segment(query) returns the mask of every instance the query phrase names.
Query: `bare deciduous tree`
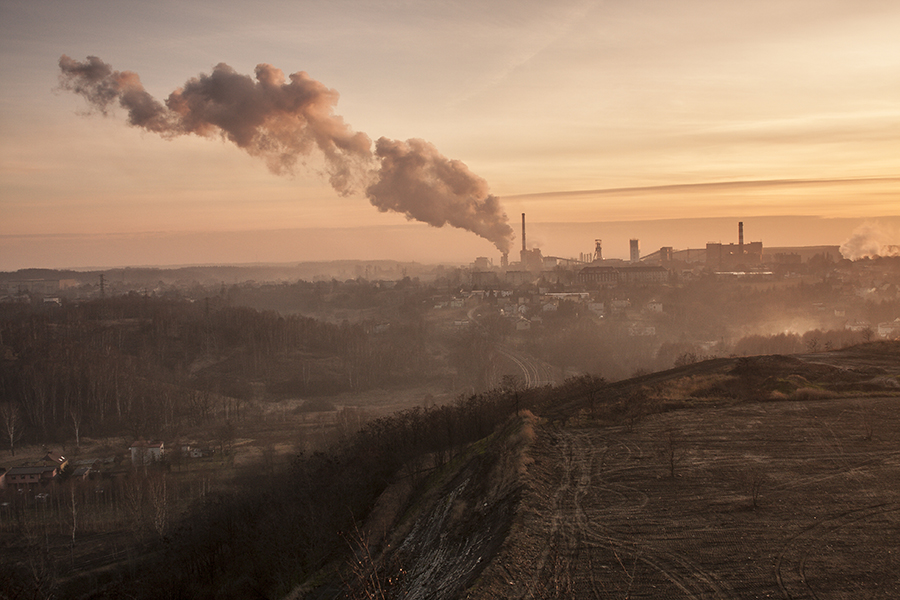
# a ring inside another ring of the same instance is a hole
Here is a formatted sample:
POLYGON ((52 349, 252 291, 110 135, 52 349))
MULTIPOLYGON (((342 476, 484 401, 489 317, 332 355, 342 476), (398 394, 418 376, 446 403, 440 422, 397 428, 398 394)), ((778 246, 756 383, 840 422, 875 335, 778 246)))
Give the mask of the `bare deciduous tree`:
POLYGON ((148 492, 151 512, 150 513, 150 518, 153 529, 158 535, 164 535, 168 529, 169 519, 169 500, 167 490, 166 474, 162 472, 148 477, 148 492))
POLYGON ((819 339, 816 337, 811 337, 806 343, 807 349, 809 353, 818 353, 820 345, 819 344, 819 339))
POLYGON ((520 393, 525 388, 519 377, 512 375, 503 375, 501 381, 501 389, 507 393, 513 395, 514 401, 515 414, 518 416, 520 408, 520 393))
POLYGON ((73 405, 69 410, 69 417, 72 422, 75 435, 76 448, 80 447, 80 433, 83 416, 83 414, 80 408, 73 405))
POLYGON ((667 463, 670 479, 675 477, 675 469, 680 453, 680 444, 675 432, 671 429, 666 431, 658 448, 658 452, 667 463))
POLYGON ((22 437, 24 430, 24 421, 18 406, 9 401, 0 403, 0 424, 3 428, 3 432, 9 444, 9 449, 12 456, 15 456, 15 445, 22 437))

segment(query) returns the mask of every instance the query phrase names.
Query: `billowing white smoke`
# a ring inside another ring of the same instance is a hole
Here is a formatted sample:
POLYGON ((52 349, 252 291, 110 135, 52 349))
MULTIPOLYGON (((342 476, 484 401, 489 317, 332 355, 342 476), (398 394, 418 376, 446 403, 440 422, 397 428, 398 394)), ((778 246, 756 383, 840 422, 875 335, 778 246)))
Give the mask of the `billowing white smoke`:
POLYGON ((83 96, 91 107, 105 115, 116 103, 128 112, 128 123, 168 138, 190 134, 205 136, 221 135, 252 155, 262 158, 275 174, 292 173, 299 159, 316 151, 324 157, 329 181, 337 193, 347 196, 364 190, 371 203, 382 211, 394 211, 437 227, 447 224, 473 232, 495 244, 501 252, 508 252, 513 233, 498 198, 490 194, 486 181, 471 172, 463 163, 443 157, 432 144, 416 139, 403 142, 380 138, 373 154, 371 138, 361 132, 354 132, 334 110, 340 95, 301 71, 286 78, 281 70, 263 63, 256 67, 255 80, 220 62, 211 73, 192 78, 161 103, 148 93, 135 73, 115 70, 95 56, 80 62, 63 55, 60 59, 60 87, 83 96))
POLYGON ((867 258, 900 256, 900 245, 891 242, 900 241, 900 236, 895 232, 891 232, 876 223, 867 222, 855 229, 850 238, 841 245, 840 252, 844 258, 852 260, 867 258))

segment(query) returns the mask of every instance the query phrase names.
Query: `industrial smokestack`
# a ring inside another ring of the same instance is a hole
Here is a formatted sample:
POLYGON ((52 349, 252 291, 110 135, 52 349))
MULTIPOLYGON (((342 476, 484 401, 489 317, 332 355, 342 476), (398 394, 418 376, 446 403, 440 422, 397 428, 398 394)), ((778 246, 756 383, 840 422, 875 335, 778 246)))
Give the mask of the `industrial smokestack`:
POLYGON ((525 213, 522 213, 522 252, 526 251, 526 243, 525 222, 525 213))
POLYGON ((432 144, 415 138, 403 142, 382 137, 376 141, 374 153, 370 136, 354 130, 334 111, 339 94, 301 71, 285 77, 282 71, 268 64, 257 65, 254 78, 240 74, 222 62, 209 73, 191 79, 161 102, 146 91, 136 73, 116 70, 95 56, 80 62, 63 55, 60 59, 59 87, 83 96, 91 108, 105 115, 117 104, 127 111, 129 124, 168 138, 192 134, 205 137, 221 136, 253 156, 262 158, 275 174, 291 174, 302 158, 318 152, 325 160, 325 171, 334 190, 344 196, 362 192, 379 211, 393 211, 436 227, 446 225, 466 229, 492 242, 502 252, 509 251, 513 233, 498 198, 490 193, 487 182, 470 171, 464 163, 443 157, 432 144))
POLYGON ((744 241, 743 222, 739 222, 739 246, 743 247, 744 243, 744 241))

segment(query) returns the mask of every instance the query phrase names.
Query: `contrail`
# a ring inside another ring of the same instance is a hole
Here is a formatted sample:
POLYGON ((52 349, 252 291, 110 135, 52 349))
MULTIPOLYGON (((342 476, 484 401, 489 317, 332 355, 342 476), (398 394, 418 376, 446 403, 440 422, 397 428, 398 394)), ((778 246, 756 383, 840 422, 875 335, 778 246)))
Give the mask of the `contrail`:
POLYGON ((282 71, 268 64, 257 65, 254 78, 240 74, 223 62, 215 66, 211 73, 192 78, 161 103, 146 91, 136 73, 117 70, 93 55, 81 63, 64 55, 59 60, 61 88, 82 95, 91 107, 105 115, 117 104, 128 112, 128 123, 168 138, 191 134, 208 137, 220 135, 252 155, 265 160, 272 173, 292 174, 299 159, 317 153, 324 157, 328 180, 336 192, 344 196, 363 192, 378 210, 400 212, 405 216, 438 227, 445 225, 466 229, 492 242, 502 252, 508 252, 514 234, 498 198, 490 194, 487 181, 471 172, 464 163, 443 157, 432 144, 416 138, 403 142, 380 137, 373 153, 370 136, 354 130, 334 111, 340 94, 300 71, 286 77, 282 71))

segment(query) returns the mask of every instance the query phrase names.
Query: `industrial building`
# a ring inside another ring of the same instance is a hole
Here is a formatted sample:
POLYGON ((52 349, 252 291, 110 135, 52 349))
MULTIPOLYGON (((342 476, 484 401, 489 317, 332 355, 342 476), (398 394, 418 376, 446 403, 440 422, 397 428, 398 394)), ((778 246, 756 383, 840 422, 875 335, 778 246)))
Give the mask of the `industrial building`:
POLYGON ((591 287, 612 287, 620 285, 665 284, 669 281, 670 273, 667 268, 657 265, 631 265, 622 267, 602 266, 586 266, 578 272, 578 282, 591 287))
POLYGON ((480 257, 472 264, 472 283, 477 287, 490 288, 501 285, 517 286, 534 283, 541 279, 549 283, 565 285, 576 283, 592 287, 610 287, 622 285, 664 284, 670 282, 670 274, 689 265, 704 265, 707 269, 719 272, 753 270, 763 264, 763 245, 760 241, 745 243, 743 222, 738 222, 738 243, 710 242, 703 248, 677 250, 671 246, 664 246, 652 253, 642 257, 640 253, 640 240, 634 237, 629 240, 628 259, 603 259, 601 239, 596 239, 594 252, 583 252, 577 259, 543 256, 539 248, 528 249, 526 239, 526 217, 522 212, 522 240, 518 263, 510 263, 507 254, 503 254, 499 269, 488 258, 480 257))
POLYGON ((737 245, 733 244, 708 243, 706 249, 706 266, 716 270, 731 269, 738 267, 758 266, 762 263, 763 247, 762 242, 752 242, 745 245, 744 241, 743 222, 739 222, 739 241, 737 245))

